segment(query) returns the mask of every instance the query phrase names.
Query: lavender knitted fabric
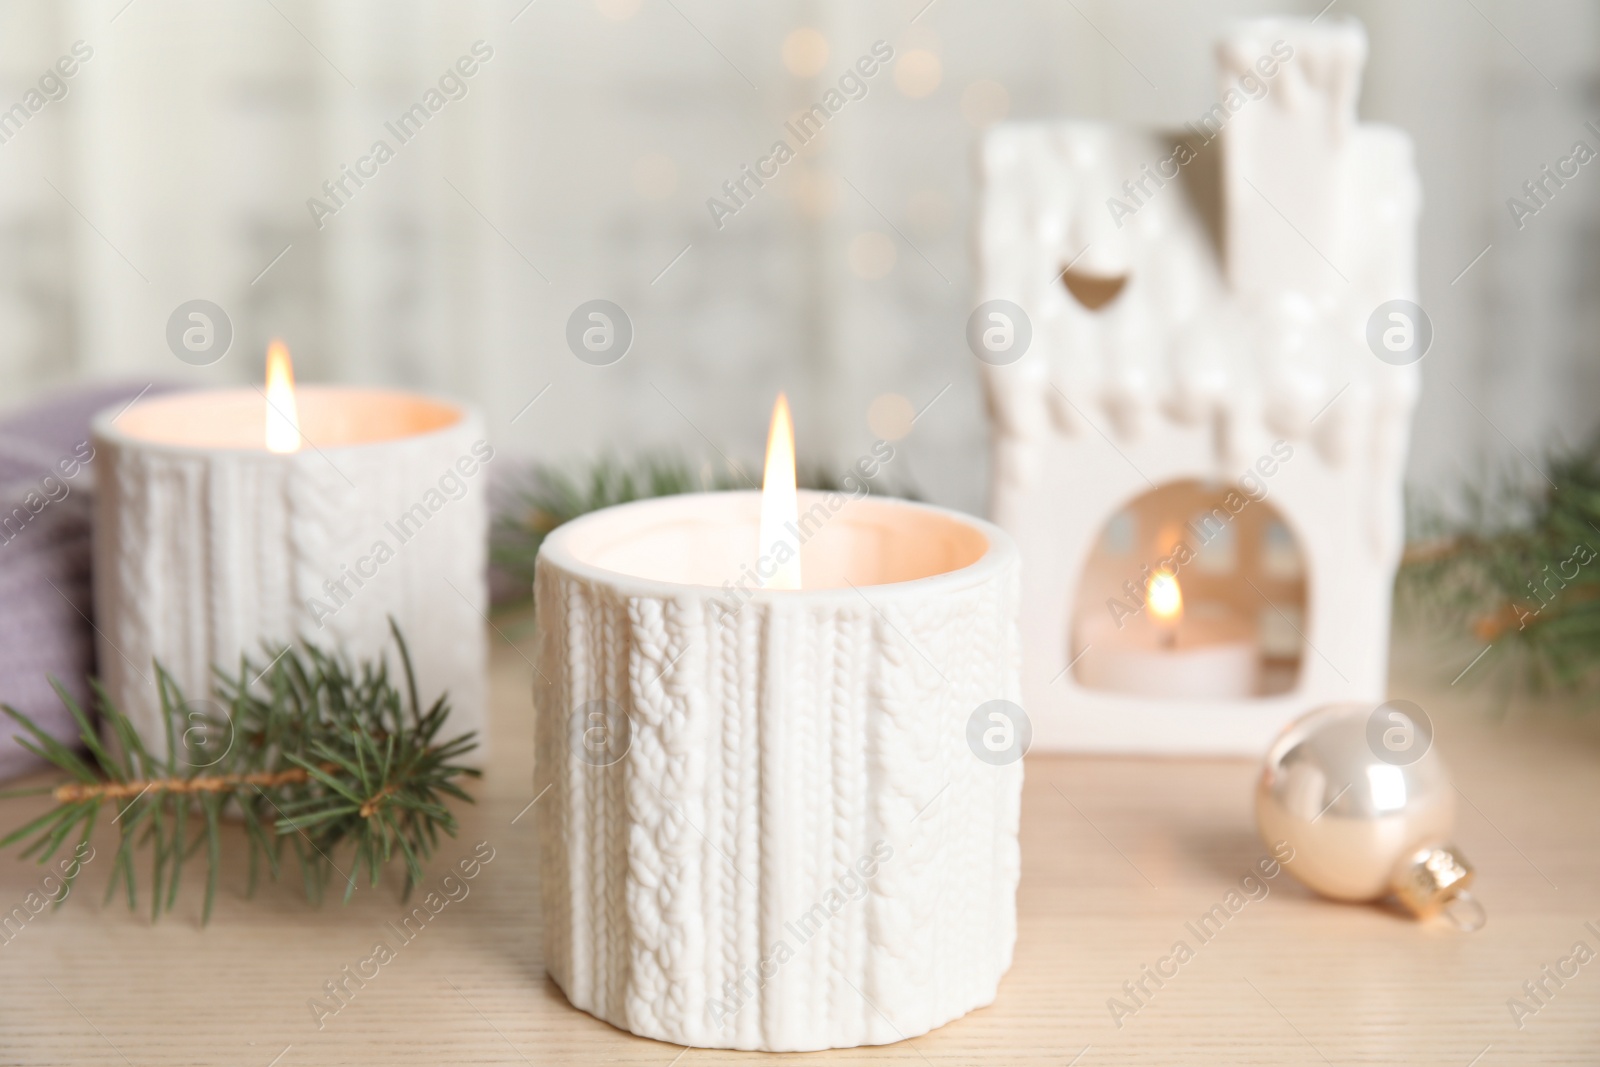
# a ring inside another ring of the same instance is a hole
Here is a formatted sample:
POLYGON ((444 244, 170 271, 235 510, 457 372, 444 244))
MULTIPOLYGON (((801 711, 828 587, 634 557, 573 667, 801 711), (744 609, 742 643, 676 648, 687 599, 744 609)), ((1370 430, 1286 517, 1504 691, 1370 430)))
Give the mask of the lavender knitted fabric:
MULTIPOLYGON (((168 389, 138 384, 78 388, 53 395, 0 421, 0 701, 23 711, 51 735, 71 744, 79 730, 49 684, 52 675, 87 707, 87 678, 94 670, 90 561, 94 449, 90 441, 89 420, 101 410, 128 403, 144 389, 146 395, 168 389)), ((0 780, 37 767, 38 759, 10 740, 19 729, 7 718, 0 722, 0 780)))

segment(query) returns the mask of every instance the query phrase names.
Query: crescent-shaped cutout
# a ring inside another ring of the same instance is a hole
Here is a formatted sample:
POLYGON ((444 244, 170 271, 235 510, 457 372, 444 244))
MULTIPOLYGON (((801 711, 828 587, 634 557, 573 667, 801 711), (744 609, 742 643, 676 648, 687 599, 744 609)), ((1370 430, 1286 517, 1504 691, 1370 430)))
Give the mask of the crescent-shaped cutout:
POLYGON ((1111 276, 1096 275, 1065 269, 1061 276, 1067 291, 1084 307, 1092 311, 1098 310, 1116 299, 1124 289, 1129 275, 1111 276))

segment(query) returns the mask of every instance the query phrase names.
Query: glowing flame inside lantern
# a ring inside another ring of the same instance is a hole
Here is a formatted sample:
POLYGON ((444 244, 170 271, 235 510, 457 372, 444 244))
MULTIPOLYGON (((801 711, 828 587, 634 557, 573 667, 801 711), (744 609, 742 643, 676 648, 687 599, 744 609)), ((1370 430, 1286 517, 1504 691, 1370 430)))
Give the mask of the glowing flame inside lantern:
POLYGON ((1174 623, 1182 616, 1183 604, 1181 591, 1175 576, 1163 571, 1152 576, 1147 587, 1147 602, 1154 617, 1159 621, 1165 623, 1174 623))
POLYGON ((1147 586, 1147 604, 1154 620, 1161 632, 1164 644, 1171 645, 1175 643, 1177 622, 1182 617, 1183 603, 1180 587, 1174 575, 1162 570, 1151 577, 1147 586))
POLYGON ((778 589, 800 589, 802 585, 801 564, 796 536, 798 525, 794 433, 786 395, 779 393, 771 417, 765 462, 761 506, 758 573, 762 574, 764 587, 778 589))
POLYGON ((269 346, 267 356, 265 446, 272 453, 293 453, 301 448, 301 440, 294 389, 292 365, 287 347, 281 340, 274 339, 269 346))

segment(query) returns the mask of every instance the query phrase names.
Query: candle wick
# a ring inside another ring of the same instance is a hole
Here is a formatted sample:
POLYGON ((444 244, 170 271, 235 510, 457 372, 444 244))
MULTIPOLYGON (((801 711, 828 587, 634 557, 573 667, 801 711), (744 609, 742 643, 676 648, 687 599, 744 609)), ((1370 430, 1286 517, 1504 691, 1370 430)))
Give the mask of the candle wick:
POLYGON ((1166 649, 1174 649, 1177 645, 1175 628, 1167 627, 1162 630, 1160 643, 1162 647, 1166 649))

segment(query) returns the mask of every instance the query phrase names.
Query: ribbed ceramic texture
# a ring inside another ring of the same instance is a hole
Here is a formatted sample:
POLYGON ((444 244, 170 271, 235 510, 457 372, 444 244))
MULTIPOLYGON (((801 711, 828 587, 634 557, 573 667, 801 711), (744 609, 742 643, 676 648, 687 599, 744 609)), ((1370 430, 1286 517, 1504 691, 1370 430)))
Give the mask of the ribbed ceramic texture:
POLYGON ((300 636, 359 658, 384 654, 399 669, 387 618, 394 616, 407 640, 424 705, 446 690, 453 710, 444 734, 451 736, 486 726, 486 469, 476 469, 459 498, 427 495, 481 437, 481 426, 473 417, 447 430, 389 442, 281 456, 246 451, 182 449, 147 445, 98 426, 94 586, 100 677, 155 751, 166 752, 165 730, 153 681, 152 659, 158 659, 191 699, 208 695, 213 663, 235 671, 242 652, 264 667, 262 641, 281 644, 300 636), (443 500, 441 507, 398 527, 407 510, 443 500), (323 585, 341 579, 349 593, 340 606, 323 585), (373 552, 381 541, 393 556, 378 564, 373 552), (357 586, 348 571, 376 572, 357 586), (317 611, 313 598, 335 611, 330 616, 317 611))
POLYGON ((997 768, 976 758, 966 742, 967 719, 985 700, 1019 698, 1015 554, 1006 542, 1004 566, 974 567, 973 580, 918 595, 919 583, 752 602, 724 623, 707 595, 688 588, 675 596, 581 576, 540 557, 536 583, 539 637, 537 777, 551 786, 538 804, 547 967, 574 1005, 635 1034, 700 1047, 801 1050, 892 1042, 925 1032, 993 1000, 1015 944, 1021 763, 997 768), (602 768, 577 757, 571 711, 595 700, 613 700, 631 719, 632 743, 623 759, 602 768))

